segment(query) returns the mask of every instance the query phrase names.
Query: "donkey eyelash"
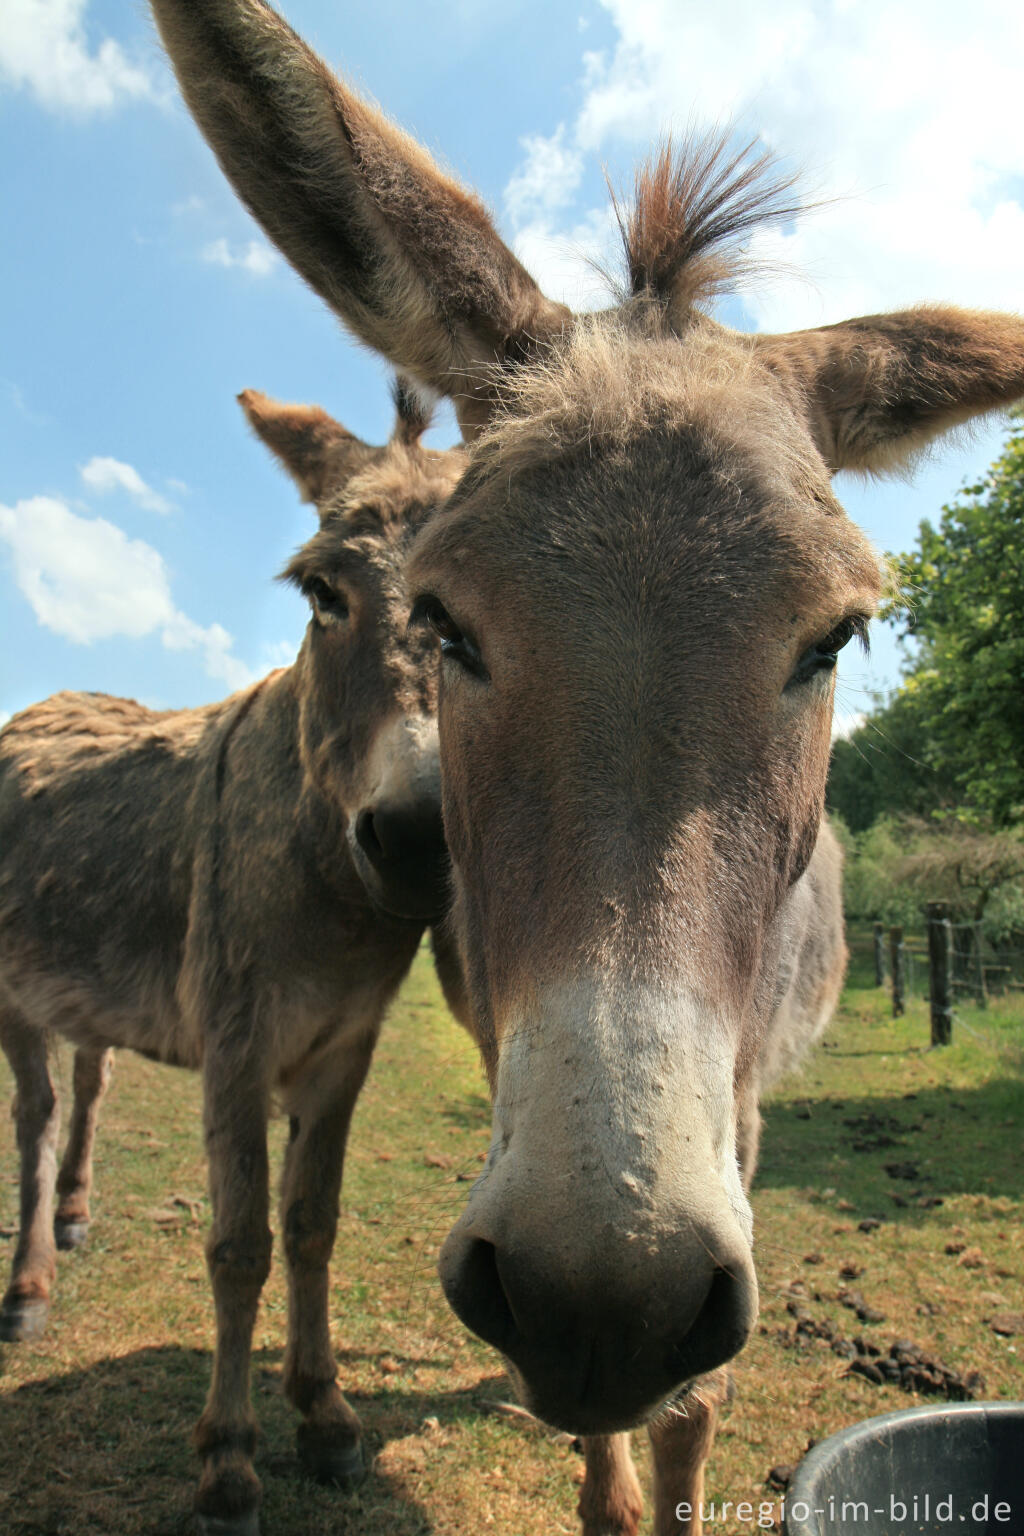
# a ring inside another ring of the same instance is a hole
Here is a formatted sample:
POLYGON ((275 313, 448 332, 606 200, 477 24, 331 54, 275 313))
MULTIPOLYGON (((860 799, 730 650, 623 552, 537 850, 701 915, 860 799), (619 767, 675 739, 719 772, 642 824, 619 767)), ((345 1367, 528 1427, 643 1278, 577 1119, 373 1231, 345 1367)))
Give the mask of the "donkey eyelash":
POLYGON ((858 640, 865 654, 869 650, 868 619, 863 615, 852 615, 838 622, 825 636, 808 647, 799 658, 785 686, 787 691, 808 684, 816 677, 834 672, 838 659, 838 654, 854 639, 858 640))
POLYGON ((317 611, 339 619, 347 617, 349 612, 349 605, 343 594, 337 591, 322 577, 313 575, 301 581, 301 592, 317 611))
POLYGON ((428 627, 438 638, 442 655, 456 661, 466 671, 484 681, 489 680, 489 674, 483 662, 476 642, 462 630, 460 625, 453 619, 439 599, 428 593, 420 595, 414 602, 408 622, 409 628, 428 627))
POLYGON ((870 650, 869 618, 859 614, 850 616, 840 622, 820 644, 821 649, 830 649, 828 642, 845 632, 845 638, 840 639, 837 649, 841 649, 853 640, 857 641, 863 654, 868 655, 870 650))

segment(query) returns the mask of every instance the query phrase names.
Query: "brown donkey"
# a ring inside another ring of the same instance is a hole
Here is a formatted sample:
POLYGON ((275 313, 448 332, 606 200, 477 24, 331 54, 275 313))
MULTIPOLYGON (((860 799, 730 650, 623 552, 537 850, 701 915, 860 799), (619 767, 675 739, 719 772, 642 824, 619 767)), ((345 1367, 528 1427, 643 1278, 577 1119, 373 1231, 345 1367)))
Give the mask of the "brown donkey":
POLYGON ((734 245, 761 220, 788 216, 787 185, 720 145, 663 151, 639 177, 634 205, 621 213, 628 279, 614 309, 578 318, 546 297, 497 235, 481 203, 439 172, 425 152, 339 82, 262 0, 152 0, 158 23, 189 106, 243 200, 303 276, 364 341, 454 402, 472 452, 457 492, 418 537, 409 568, 419 618, 439 635, 442 660, 440 723, 444 813, 456 891, 453 927, 495 1109, 490 1158, 441 1254, 441 1278, 455 1310, 508 1358, 529 1407, 590 1440, 581 1509, 587 1534, 635 1532, 640 1502, 623 1431, 648 1423, 655 1451, 656 1532, 698 1532, 701 1479, 724 1365, 743 1345, 757 1312, 749 1203, 757 1090, 768 1071, 815 1028, 837 985, 836 850, 821 825, 837 652, 864 629, 879 597, 879 561, 832 494, 834 471, 897 468, 934 435, 1024 394, 1024 321, 928 307, 787 335, 742 335, 711 320, 707 304, 735 272, 734 245))
POLYGON ((422 449, 423 415, 400 389, 398 426, 386 448, 368 447, 317 408, 278 405, 251 390, 239 397, 250 422, 317 507, 321 525, 284 573, 310 600, 312 616, 296 663, 220 704, 160 714, 104 695, 61 694, 16 716, 0 734, 0 1037, 15 1076, 22 1175, 20 1239, 0 1317, 0 1338, 34 1337, 45 1321, 54 1270, 53 1193, 59 1110, 47 1065, 47 1030, 75 1041, 76 1114, 65 1169, 78 1199, 58 1207, 58 1239, 87 1222, 90 1142, 111 1045, 202 1070, 213 1220, 207 1248, 218 1325, 213 1383, 196 1435, 204 1466, 196 1507, 210 1530, 255 1530, 259 1488, 250 1461, 255 1428, 249 1401, 249 1351, 258 1298, 271 1261, 266 1126, 272 1096, 290 1116, 291 1132, 281 1190, 281 1220, 290 1289, 284 1390, 305 1417, 298 1434, 301 1459, 317 1475, 345 1483, 362 1470, 358 1423, 337 1387, 327 1316, 327 1266, 334 1241, 346 1135, 386 1008, 408 968, 427 920, 441 916, 448 897, 437 760, 435 646, 422 632, 409 632, 401 563, 426 510, 452 491, 463 456, 422 449))

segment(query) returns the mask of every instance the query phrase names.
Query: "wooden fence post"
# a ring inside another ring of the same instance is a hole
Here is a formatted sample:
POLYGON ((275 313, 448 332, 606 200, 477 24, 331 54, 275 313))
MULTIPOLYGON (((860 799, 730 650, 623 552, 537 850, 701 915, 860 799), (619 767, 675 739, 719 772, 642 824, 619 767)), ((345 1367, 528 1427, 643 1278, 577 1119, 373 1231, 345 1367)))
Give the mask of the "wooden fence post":
POLYGON ((975 978, 975 991, 976 999, 980 1007, 985 1008, 988 1002, 983 953, 983 930, 981 922, 975 922, 972 929, 974 946, 975 978))
POLYGON ((881 988, 885 983, 884 932, 883 923, 877 922, 874 925, 874 946, 875 986, 881 988))
POLYGON ((904 1012, 904 953, 903 930, 902 926, 895 926, 890 929, 890 965, 892 981, 892 1012, 894 1018, 902 1016, 904 1012))
POLYGON ((953 993, 952 958, 952 932, 945 902, 934 902, 927 905, 930 979, 931 1043, 935 1045, 950 1044, 952 1036, 953 993))

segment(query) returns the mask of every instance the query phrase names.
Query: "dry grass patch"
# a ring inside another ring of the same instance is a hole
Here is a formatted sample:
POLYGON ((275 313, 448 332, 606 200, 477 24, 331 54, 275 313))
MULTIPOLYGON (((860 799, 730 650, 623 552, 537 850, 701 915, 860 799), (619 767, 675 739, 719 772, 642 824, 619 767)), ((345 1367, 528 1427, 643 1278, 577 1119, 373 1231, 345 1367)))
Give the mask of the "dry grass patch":
MULTIPOLYGON (((798 1329, 793 1310, 843 1337, 911 1340, 957 1372, 980 1371, 989 1397, 1024 1397, 1024 1336, 995 1332, 989 1319, 1021 1311, 1024 1277, 1021 1049, 1024 1009, 1019 1001, 964 1015, 948 1051, 929 1052, 924 1005, 892 1023, 882 993, 852 988, 822 1050, 768 1108, 756 1205, 762 1305, 761 1327, 735 1369, 737 1390, 709 1467, 708 1497, 765 1500, 768 1469, 797 1460, 807 1444, 860 1417, 927 1400, 919 1394, 857 1376, 826 1339, 798 1329), (852 1289, 881 1321, 862 1321, 839 1296, 852 1289)), ((566 1441, 486 1409, 510 1393, 495 1354, 469 1336, 447 1310, 434 1272, 437 1250, 477 1171, 489 1137, 489 1111, 472 1047, 445 1013, 427 955, 421 953, 382 1042, 352 1133, 334 1274, 334 1334, 343 1380, 377 1454, 376 1469, 357 1497, 348 1499, 300 1479, 294 1456, 295 1417, 279 1391, 286 1305, 276 1264, 257 1325, 253 1385, 264 1436, 256 1459, 265 1490, 265 1526, 276 1536, 456 1536, 487 1529, 511 1536, 573 1532, 578 1456, 566 1441)), ((202 1244, 207 1214, 197 1078, 121 1054, 101 1125, 93 1227, 85 1250, 62 1256, 48 1334, 35 1346, 0 1346, 0 1529, 8 1536, 87 1532, 176 1536, 187 1530, 195 1466, 187 1438, 206 1391, 212 1328, 202 1244)), ((0 1256, 6 1257, 17 1222, 13 1128, 0 1127, 0 1256)), ((61 1047, 56 1064, 63 1088, 70 1087, 70 1055, 61 1047)), ((0 1096, 9 1094, 10 1077, 0 1065, 0 1096)), ((275 1152, 279 1154, 285 1127, 274 1124, 275 1152)))

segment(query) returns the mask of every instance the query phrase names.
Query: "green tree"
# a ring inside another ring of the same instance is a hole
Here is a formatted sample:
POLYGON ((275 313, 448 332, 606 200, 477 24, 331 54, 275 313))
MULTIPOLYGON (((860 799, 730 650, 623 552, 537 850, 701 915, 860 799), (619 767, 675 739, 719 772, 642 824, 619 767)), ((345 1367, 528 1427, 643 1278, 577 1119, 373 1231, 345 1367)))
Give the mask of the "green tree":
POLYGON ((881 817, 931 817, 998 829, 1024 820, 1024 413, 1015 414, 1005 448, 982 483, 965 489, 942 513, 938 526, 922 521, 915 549, 892 560, 900 595, 890 602, 887 619, 914 644, 899 688, 887 703, 877 706, 849 739, 835 743, 827 801, 855 834, 865 831, 881 817))
POLYGON ((1016 412, 1005 449, 983 482, 967 489, 943 511, 938 527, 922 521, 916 548, 895 561, 902 596, 891 607, 890 622, 919 642, 894 703, 905 711, 905 723, 917 724, 914 756, 933 771, 935 785, 955 788, 963 817, 1003 827, 1024 818, 1024 415, 1016 412))
POLYGON ((922 818, 956 807, 959 791, 941 755, 933 754, 927 733, 923 731, 918 701, 901 690, 886 704, 879 703, 850 737, 834 741, 826 796, 829 812, 840 815, 852 834, 865 831, 880 818, 907 816, 922 818))

